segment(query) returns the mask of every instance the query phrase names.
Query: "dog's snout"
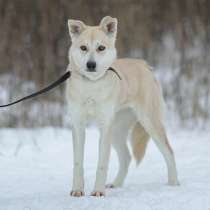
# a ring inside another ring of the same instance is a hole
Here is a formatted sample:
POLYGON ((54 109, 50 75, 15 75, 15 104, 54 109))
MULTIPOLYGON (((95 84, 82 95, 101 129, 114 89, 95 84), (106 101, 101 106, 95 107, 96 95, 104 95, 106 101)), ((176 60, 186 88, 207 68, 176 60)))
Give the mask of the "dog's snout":
POLYGON ((94 61, 88 61, 87 64, 87 70, 90 71, 96 71, 96 62, 94 61))

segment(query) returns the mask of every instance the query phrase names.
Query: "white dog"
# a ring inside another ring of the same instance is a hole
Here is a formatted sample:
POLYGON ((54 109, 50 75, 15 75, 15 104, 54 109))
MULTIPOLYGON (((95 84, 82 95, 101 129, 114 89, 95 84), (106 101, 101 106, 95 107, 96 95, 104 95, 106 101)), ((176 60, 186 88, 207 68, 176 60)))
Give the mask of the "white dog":
POLYGON ((87 26, 83 22, 76 20, 69 20, 68 25, 72 43, 69 52, 69 59, 70 63, 68 67, 72 73, 67 85, 67 97, 72 125, 74 159, 73 188, 71 194, 73 196, 80 196, 84 195, 84 175, 83 169, 85 130, 87 123, 94 121, 98 124, 100 131, 99 158, 98 162, 95 185, 92 196, 103 196, 105 193, 105 185, 111 145, 115 148, 119 158, 119 170, 117 176, 113 182, 109 187, 117 187, 122 185, 127 173, 131 158, 126 142, 129 132, 132 128, 131 143, 134 156, 138 164, 142 160, 149 138, 152 137, 166 161, 168 172, 168 184, 173 185, 178 185, 176 166, 173 152, 169 144, 164 127, 164 118, 163 109, 164 103, 160 85, 154 77, 148 65, 143 60, 133 59, 116 59, 116 52, 115 43, 117 31, 117 19, 108 16, 103 18, 99 26, 87 26), (118 75, 113 72, 108 70, 111 66, 117 71, 118 75))

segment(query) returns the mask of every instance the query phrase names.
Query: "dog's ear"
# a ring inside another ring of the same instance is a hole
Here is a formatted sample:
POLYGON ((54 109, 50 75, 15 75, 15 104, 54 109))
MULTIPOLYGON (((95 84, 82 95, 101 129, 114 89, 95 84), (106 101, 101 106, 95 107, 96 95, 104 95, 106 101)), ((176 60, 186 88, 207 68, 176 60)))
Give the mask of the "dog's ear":
POLYGON ((73 40, 79 36, 85 29, 86 27, 84 23, 82 21, 69 19, 68 22, 69 33, 72 40, 73 40))
POLYGON ((108 35, 111 37, 116 38, 117 30, 117 25, 118 23, 117 18, 113 18, 109 16, 104 17, 101 21, 100 24, 101 29, 108 35))

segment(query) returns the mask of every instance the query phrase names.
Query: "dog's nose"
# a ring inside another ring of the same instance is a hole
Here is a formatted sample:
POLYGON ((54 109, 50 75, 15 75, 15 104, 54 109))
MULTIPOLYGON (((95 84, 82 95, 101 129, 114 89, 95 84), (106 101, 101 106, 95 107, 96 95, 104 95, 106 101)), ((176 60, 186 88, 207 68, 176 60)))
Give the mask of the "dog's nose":
POLYGON ((88 61, 87 64, 87 70, 91 72, 97 71, 96 70, 96 62, 92 61, 88 61))

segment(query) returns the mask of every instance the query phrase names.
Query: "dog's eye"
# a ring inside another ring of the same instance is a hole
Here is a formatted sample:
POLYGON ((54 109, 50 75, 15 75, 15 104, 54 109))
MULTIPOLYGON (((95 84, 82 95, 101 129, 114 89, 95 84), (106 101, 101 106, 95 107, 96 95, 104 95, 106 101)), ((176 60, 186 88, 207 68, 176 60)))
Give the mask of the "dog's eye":
POLYGON ((101 44, 98 48, 98 51, 104 51, 106 47, 102 45, 101 44))
POLYGON ((83 45, 79 48, 83 51, 87 51, 87 47, 84 45, 83 45))

